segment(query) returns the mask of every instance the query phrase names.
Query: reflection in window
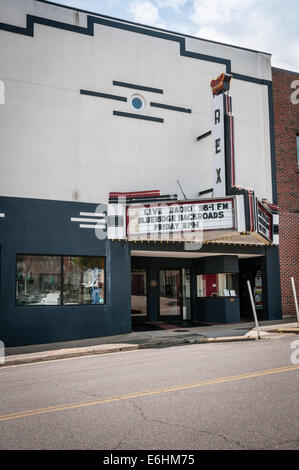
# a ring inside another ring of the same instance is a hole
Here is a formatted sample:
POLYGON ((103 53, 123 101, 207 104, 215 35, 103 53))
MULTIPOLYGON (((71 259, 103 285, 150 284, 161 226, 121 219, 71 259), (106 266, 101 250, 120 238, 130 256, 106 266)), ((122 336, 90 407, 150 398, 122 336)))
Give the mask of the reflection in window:
POLYGON ((197 297, 215 297, 220 296, 231 297, 238 296, 239 292, 238 279, 238 274, 226 274, 223 273, 219 274, 205 274, 197 276, 197 297))
POLYGON ((70 257, 64 257, 64 275, 63 298, 63 304, 104 304, 104 259, 97 257, 70 257))
POLYGON ((17 255, 17 262, 16 285, 16 301, 17 305, 60 305, 61 285, 61 264, 60 257, 54 256, 41 256, 17 255))
POLYGON ((88 256, 86 257, 78 256, 74 257, 68 256, 63 257, 59 256, 21 255, 17 255, 16 288, 16 305, 56 305, 87 304, 104 304, 104 258, 88 256))

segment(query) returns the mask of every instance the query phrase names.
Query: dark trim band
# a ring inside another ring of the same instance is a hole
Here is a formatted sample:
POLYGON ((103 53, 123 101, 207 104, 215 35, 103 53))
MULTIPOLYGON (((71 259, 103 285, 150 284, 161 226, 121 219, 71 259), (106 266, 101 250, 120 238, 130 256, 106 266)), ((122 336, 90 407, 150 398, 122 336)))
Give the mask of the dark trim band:
POLYGON ((231 61, 227 59, 186 51, 185 44, 185 38, 176 35, 136 26, 129 24, 109 20, 104 18, 87 15, 87 27, 83 27, 41 17, 39 17, 27 14, 25 28, 3 23, 0 23, 0 29, 32 37, 34 37, 34 24, 40 24, 70 31, 90 36, 94 36, 94 24, 98 24, 149 36, 167 40, 179 43, 180 47, 180 54, 184 56, 222 64, 226 66, 226 73, 231 73, 231 61))
MULTIPOLYGON (((77 8, 73 6, 61 4, 56 2, 54 2, 47 0, 35 0, 43 3, 48 4, 71 10, 76 12, 80 12, 110 19, 117 21, 126 22, 126 23, 138 26, 150 28, 159 31, 171 33, 177 35, 182 33, 178 33, 180 32, 165 29, 140 23, 122 19, 123 18, 114 17, 102 14, 88 10, 77 8)), ((271 56, 271 53, 263 51, 247 48, 235 45, 212 40, 200 37, 184 34, 184 37, 186 37, 214 44, 222 45, 234 48, 256 53, 260 53, 271 56)))

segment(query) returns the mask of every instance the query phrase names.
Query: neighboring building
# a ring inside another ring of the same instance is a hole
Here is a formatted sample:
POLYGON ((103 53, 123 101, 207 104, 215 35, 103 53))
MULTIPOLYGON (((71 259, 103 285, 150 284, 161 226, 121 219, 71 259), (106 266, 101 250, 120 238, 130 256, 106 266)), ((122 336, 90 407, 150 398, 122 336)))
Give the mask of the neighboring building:
POLYGON ((271 62, 269 54, 205 40, 36 0, 2 0, 0 6, 0 77, 5 89, 5 104, 0 106, 0 216, 0 336, 7 346, 58 341, 131 332, 131 321, 235 322, 252 316, 246 281, 251 280, 260 319, 281 319, 279 260, 276 231, 278 227, 272 95, 271 62))
POLYGON ((272 68, 274 108, 274 121, 278 201, 280 218, 279 242, 280 248, 281 289, 282 297, 282 315, 291 315, 295 313, 295 306, 291 283, 291 276, 294 277, 297 292, 299 295, 299 74, 289 71, 276 68, 272 68))

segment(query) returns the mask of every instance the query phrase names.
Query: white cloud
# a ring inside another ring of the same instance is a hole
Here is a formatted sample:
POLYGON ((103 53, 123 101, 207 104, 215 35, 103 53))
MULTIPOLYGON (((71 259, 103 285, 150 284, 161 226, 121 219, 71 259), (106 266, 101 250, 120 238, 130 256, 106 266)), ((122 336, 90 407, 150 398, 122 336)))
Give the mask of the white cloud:
POLYGON ((240 3, 240 0, 224 0, 220 1, 206 0, 194 0, 193 4, 194 8, 194 11, 191 17, 194 22, 203 25, 207 25, 212 23, 217 24, 221 24, 226 23, 232 20, 234 16, 240 16, 244 10, 247 10, 250 4, 254 3, 254 0, 242 0, 240 3))
POLYGON ((193 11, 190 18, 197 28, 196 35, 204 38, 226 43, 268 52, 272 54, 272 65, 296 70, 299 63, 299 49, 297 45, 298 31, 297 22, 293 20, 295 12, 298 8, 297 0, 289 0, 288 9, 282 0, 241 0, 224 0, 220 2, 215 0, 193 0, 193 11))
POLYGON ((159 14, 159 9, 154 5, 152 1, 148 0, 136 0, 130 4, 129 7, 130 10, 133 15, 134 21, 145 24, 160 27, 166 27, 161 20, 159 14))
POLYGON ((185 6, 189 0, 157 0, 157 6, 161 8, 168 7, 172 8, 177 11, 181 8, 185 6))

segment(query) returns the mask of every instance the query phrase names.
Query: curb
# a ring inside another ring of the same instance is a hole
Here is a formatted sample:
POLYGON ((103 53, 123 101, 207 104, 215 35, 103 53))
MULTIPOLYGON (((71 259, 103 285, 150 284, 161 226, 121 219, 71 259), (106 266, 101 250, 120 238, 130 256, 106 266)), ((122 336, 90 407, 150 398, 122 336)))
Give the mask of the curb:
POLYGON ((284 334, 282 333, 295 334, 299 334, 299 327, 292 327, 288 328, 278 328, 266 330, 263 331, 266 331, 270 333, 279 333, 284 334))
POLYGON ((168 347, 176 345, 199 344, 216 343, 225 342, 229 342, 252 341, 258 339, 253 336, 232 336, 230 337, 224 337, 206 338, 208 337, 202 338, 194 337, 174 339, 169 341, 156 341, 148 343, 144 343, 139 345, 139 349, 142 349, 158 347, 168 347))
POLYGON ((114 345, 104 345, 92 347, 84 347, 68 349, 49 351, 42 353, 31 353, 20 355, 9 356, 5 356, 5 363, 0 365, 0 369, 6 366, 23 364, 48 361, 60 359, 75 358, 75 357, 90 356, 118 352, 131 351, 139 349, 139 345, 118 345, 112 346, 114 345))
POLYGON ((225 342, 252 341, 258 339, 253 336, 232 336, 230 337, 200 338, 196 337, 178 338, 170 340, 152 341, 146 343, 134 344, 101 345, 90 347, 81 347, 77 348, 56 350, 37 353, 33 353, 14 355, 5 357, 5 364, 0 364, 0 368, 9 366, 49 361, 54 360, 88 356, 92 356, 120 352, 132 351, 142 349, 159 348, 163 348, 180 345, 216 343, 225 342))

